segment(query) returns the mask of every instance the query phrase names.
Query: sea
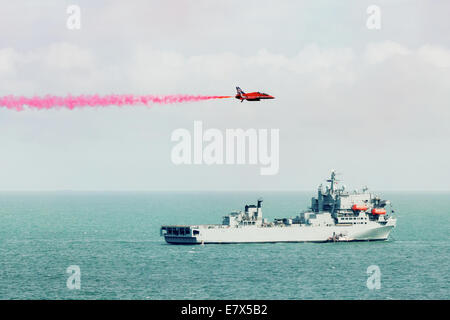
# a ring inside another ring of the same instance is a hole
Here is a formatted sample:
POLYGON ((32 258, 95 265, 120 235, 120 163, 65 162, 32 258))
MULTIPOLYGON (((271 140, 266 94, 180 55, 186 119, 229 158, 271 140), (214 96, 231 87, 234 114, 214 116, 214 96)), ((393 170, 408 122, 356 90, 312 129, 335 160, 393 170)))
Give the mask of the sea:
POLYGON ((397 217, 397 226, 387 241, 366 242, 179 245, 166 244, 160 233, 160 226, 166 224, 194 224, 221 223, 223 215, 235 210, 243 210, 244 204, 254 204, 258 198, 263 197, 263 215, 270 220, 274 218, 294 216, 309 205, 314 192, 266 192, 0 192, 0 299, 130 299, 149 300, 172 299, 331 299, 374 300, 399 299, 450 299, 450 192, 379 192, 383 197, 391 200, 397 217), (377 286, 373 285, 374 270, 376 270, 377 286))

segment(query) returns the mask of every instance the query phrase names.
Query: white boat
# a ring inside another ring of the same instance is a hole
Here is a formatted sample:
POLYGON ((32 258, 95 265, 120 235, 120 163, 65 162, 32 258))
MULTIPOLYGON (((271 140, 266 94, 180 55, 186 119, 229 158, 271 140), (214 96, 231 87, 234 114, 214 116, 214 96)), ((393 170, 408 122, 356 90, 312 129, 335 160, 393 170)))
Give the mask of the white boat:
POLYGON ((161 233, 167 243, 176 244, 242 243, 309 242, 373 241, 378 240, 387 240, 390 233, 396 224, 396 220, 393 216, 393 210, 386 211, 386 207, 391 202, 381 199, 376 195, 369 192, 364 188, 362 192, 346 192, 343 187, 336 189, 336 175, 333 170, 331 178, 326 181, 331 183, 324 192, 322 185, 319 186, 318 196, 312 199, 311 207, 293 218, 275 219, 272 223, 262 217, 262 199, 258 200, 257 205, 246 205, 244 211, 233 212, 223 217, 223 224, 195 225, 165 225, 161 227, 161 233))

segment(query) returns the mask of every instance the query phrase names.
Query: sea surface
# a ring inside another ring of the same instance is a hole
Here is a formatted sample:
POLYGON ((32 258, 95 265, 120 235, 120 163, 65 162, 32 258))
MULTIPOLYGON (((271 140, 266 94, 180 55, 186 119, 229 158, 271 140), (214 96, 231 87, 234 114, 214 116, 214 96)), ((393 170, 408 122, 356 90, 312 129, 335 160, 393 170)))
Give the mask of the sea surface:
POLYGON ((181 246, 166 244, 159 234, 161 224, 189 224, 220 223, 223 215, 264 198, 263 213, 266 218, 293 216, 307 207, 314 192, 235 192, 204 192, 176 193, 151 192, 133 193, 69 192, 30 193, 4 192, 0 194, 0 299, 450 299, 450 193, 419 193, 381 192, 384 197, 392 200, 398 220, 396 228, 388 241, 344 243, 232 244, 223 245, 181 246), (371 264, 378 266, 381 273, 381 288, 369 290, 367 286, 368 268, 371 264), (66 268, 73 265, 80 267, 80 289, 68 289, 66 268))

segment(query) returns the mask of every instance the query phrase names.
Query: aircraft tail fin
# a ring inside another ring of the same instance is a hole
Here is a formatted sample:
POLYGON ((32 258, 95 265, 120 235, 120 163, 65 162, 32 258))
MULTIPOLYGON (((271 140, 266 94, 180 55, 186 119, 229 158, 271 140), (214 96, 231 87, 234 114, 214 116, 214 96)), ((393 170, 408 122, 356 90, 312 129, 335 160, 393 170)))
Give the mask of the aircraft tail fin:
POLYGON ((237 93, 240 94, 245 94, 245 93, 240 87, 236 87, 237 93))

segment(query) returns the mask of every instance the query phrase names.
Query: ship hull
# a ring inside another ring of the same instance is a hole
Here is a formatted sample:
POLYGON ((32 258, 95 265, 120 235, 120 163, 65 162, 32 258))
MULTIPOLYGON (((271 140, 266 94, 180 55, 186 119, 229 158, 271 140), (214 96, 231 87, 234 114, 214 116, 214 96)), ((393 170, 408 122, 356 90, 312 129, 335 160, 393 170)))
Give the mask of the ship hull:
POLYGON ((219 227, 199 229, 199 234, 195 236, 177 236, 165 235, 166 242, 172 244, 203 244, 252 243, 267 243, 290 242, 318 242, 341 241, 376 241, 387 240, 391 231, 395 226, 395 219, 390 219, 384 226, 374 222, 366 225, 336 226, 304 226, 296 225, 280 227, 219 227))

